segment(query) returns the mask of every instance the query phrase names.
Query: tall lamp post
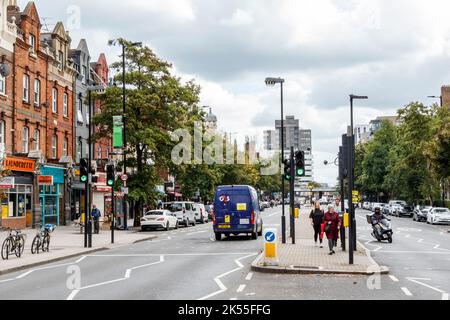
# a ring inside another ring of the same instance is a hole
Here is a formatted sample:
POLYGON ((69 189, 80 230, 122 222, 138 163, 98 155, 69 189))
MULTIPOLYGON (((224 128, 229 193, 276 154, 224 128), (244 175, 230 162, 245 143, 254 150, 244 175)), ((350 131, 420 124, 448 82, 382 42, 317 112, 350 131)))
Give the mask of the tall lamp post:
MULTIPOLYGON (((445 206, 445 192, 446 194, 444 179, 441 179, 441 194, 442 206, 445 206)), ((428 97, 428 98, 435 99, 439 99, 440 101, 440 107, 444 106, 443 105, 443 96, 441 95, 437 96, 433 95, 429 96, 428 97)))
MULTIPOLYGON (((127 119, 126 108, 126 54, 126 48, 127 48, 126 44, 122 42, 122 101, 123 123, 123 149, 124 147, 123 154, 123 173, 125 176, 127 172, 126 161, 126 123, 127 119)), ((123 206, 124 226, 124 230, 128 230, 128 222, 127 224, 128 215, 126 209, 126 195, 124 195, 123 200, 123 206)), ((137 46, 141 46, 142 42, 129 43, 129 47, 137 46)))
POLYGON ((356 225, 355 210, 354 205, 352 199, 352 195, 354 187, 354 157, 355 149, 354 132, 353 109, 353 100, 365 100, 369 98, 366 96, 360 96, 352 94, 350 96, 350 114, 351 122, 350 127, 348 131, 348 135, 350 144, 348 150, 348 176, 349 180, 348 187, 348 196, 350 220, 349 251, 349 263, 352 264, 354 263, 354 259, 353 254, 356 249, 357 236, 356 233, 356 225))
MULTIPOLYGON (((275 86, 276 84, 280 84, 281 94, 281 166, 284 162, 284 109, 283 111, 284 106, 283 87, 285 80, 281 78, 276 78, 268 77, 265 81, 266 85, 271 86, 275 86)), ((282 243, 285 244, 286 242, 286 230, 285 207, 285 180, 282 174, 281 180, 282 178, 282 217, 281 221, 282 233, 282 243)))

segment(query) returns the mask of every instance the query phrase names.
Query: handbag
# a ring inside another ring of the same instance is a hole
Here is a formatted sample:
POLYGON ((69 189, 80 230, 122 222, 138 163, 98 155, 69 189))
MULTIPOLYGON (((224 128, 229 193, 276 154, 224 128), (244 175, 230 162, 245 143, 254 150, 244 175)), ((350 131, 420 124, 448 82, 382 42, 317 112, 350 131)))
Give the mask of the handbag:
POLYGON ((328 234, 329 232, 330 234, 331 229, 330 231, 331 227, 331 225, 330 224, 326 224, 324 228, 324 232, 328 234))

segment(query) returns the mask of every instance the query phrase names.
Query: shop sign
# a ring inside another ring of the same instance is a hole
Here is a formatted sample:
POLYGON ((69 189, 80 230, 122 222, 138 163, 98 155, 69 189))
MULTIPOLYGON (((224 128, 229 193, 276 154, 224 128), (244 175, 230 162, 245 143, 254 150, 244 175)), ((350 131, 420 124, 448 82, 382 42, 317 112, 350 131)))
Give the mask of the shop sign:
POLYGON ((7 189, 14 188, 15 182, 15 181, 14 177, 2 177, 4 178, 0 178, 0 189, 7 189))
POLYGON ((26 172, 34 172, 35 170, 35 161, 33 160, 21 158, 12 157, 8 157, 3 161, 3 166, 5 170, 15 171, 26 172))
POLYGON ((53 185, 53 176, 38 176, 38 185, 42 185, 51 186, 53 185))

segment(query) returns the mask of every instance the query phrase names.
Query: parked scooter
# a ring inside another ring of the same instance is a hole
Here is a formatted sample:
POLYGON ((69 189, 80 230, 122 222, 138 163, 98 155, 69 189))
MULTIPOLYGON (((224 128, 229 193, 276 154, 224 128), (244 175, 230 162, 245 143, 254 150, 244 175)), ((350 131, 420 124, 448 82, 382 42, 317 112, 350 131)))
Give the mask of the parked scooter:
MULTIPOLYGON (((387 241, 390 243, 394 242, 393 241, 393 237, 392 239, 393 231, 391 227, 392 226, 387 226, 382 223, 378 220, 374 219, 372 215, 367 215, 367 219, 368 223, 372 225, 372 229, 373 229, 371 234, 378 242, 387 241)), ((387 219, 385 219, 389 221, 391 220, 387 219)))

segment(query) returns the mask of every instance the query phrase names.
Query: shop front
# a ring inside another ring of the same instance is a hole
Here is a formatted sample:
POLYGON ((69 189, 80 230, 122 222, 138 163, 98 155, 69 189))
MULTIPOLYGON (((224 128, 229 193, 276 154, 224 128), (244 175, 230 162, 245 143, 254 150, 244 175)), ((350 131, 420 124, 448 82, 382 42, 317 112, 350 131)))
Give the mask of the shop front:
POLYGON ((111 209, 108 208, 110 201, 111 200, 107 200, 108 196, 112 193, 111 187, 107 186, 107 178, 106 173, 101 173, 97 173, 98 179, 97 183, 94 183, 92 192, 93 198, 91 205, 95 205, 100 211, 102 216, 99 221, 103 221, 105 216, 105 212, 111 209))
POLYGON ((85 183, 80 181, 80 171, 78 167, 74 171, 73 179, 70 187, 71 191, 71 197, 70 201, 71 211, 71 221, 77 221, 85 211, 84 206, 85 208, 85 183))
POLYGON ((7 157, 3 162, 3 169, 11 172, 10 176, 1 179, 0 184, 0 188, 2 192, 1 205, 1 217, 0 224, 3 228, 22 229, 32 226, 33 220, 33 214, 34 200, 33 200, 35 169, 35 161, 27 158, 11 157, 7 157))
POLYGON ((64 214, 64 178, 65 168, 54 165, 51 166, 47 165, 41 166, 40 176, 45 178, 39 178, 38 181, 42 181, 39 184, 39 198, 41 209, 42 224, 50 223, 59 226, 64 214), (49 181, 48 177, 52 177, 51 182, 49 181))

